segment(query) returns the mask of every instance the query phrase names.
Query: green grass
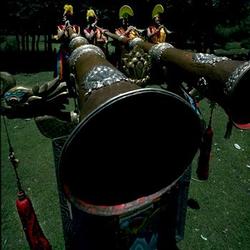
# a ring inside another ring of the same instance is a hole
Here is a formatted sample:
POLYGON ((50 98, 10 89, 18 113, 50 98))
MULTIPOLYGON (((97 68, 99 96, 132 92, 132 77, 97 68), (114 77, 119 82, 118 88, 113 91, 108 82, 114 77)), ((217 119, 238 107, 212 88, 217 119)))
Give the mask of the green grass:
MULTIPOLYGON (((51 140, 41 135, 36 126, 34 120, 26 120, 17 119, 13 120, 7 120, 8 128, 16 157, 20 160, 18 171, 20 176, 23 187, 31 199, 39 221, 44 233, 52 245, 53 249, 64 250, 64 245, 62 233, 62 226, 60 214, 59 203, 52 150, 52 145, 51 140)), ((17 191, 14 173, 11 165, 8 160, 8 146, 4 129, 2 122, 1 125, 1 191, 2 196, 1 203, 1 248, 11 250, 15 249, 22 250, 29 249, 21 225, 15 206, 16 194, 17 191)), ((17 83, 24 86, 30 86, 35 84, 39 84, 52 79, 53 72, 43 72, 38 74, 34 74, 16 75, 17 83)))
MULTIPOLYGON (((16 36, 10 35, 6 36, 2 36, 1 38, 0 45, 0 51, 5 51, 3 50, 10 51, 17 51, 17 45, 16 36)), ((39 41, 39 51, 44 51, 45 48, 44 43, 44 37, 45 36, 41 35, 39 41)), ((60 46, 60 43, 58 42, 52 42, 52 50, 56 49, 58 50, 60 46)), ((32 47, 32 40, 30 36, 29 38, 29 47, 30 51, 32 47)), ((19 37, 20 39, 22 38, 20 37, 19 37)), ((37 35, 36 38, 37 40, 37 35)))
MULTIPOLYGON (((213 117, 213 128, 214 132, 212 153, 212 157, 210 163, 210 176, 208 180, 203 182, 196 181, 196 161, 193 162, 193 178, 191 181, 189 197, 193 198, 199 202, 201 208, 198 210, 193 210, 188 207, 187 215, 185 237, 184 241, 179 243, 180 249, 190 250, 193 249, 212 249, 214 250, 233 249, 245 250, 250 249, 250 170, 246 165, 250 166, 250 131, 244 131, 233 128, 232 135, 229 140, 224 139, 225 128, 227 120, 226 115, 220 107, 216 107, 213 117), (235 142, 242 148, 239 150, 234 147, 235 142), (206 240, 202 239, 201 235, 208 239, 206 240)), ((203 101, 201 107, 206 121, 209 120, 207 103, 203 101)))
MULTIPOLYGON (((201 208, 197 210, 188 209, 185 231, 185 239, 178 244, 181 250, 208 249, 218 250, 227 249, 250 250, 250 169, 246 166, 250 164, 250 132, 233 129, 232 137, 228 140, 223 139, 227 118, 221 107, 217 107, 214 112, 213 121, 214 137, 211 162, 210 163, 210 176, 208 181, 201 182, 196 180, 196 158, 193 163, 193 178, 191 182, 189 197, 198 201, 201 208), (234 147, 235 142, 241 146, 240 151, 234 147), (207 240, 202 239, 202 234, 207 240)), ((16 156, 21 161, 18 170, 24 188, 31 199, 44 233, 52 245, 54 249, 64 249, 64 245, 62 233, 62 227, 54 165, 51 140, 41 135, 33 120, 24 120, 16 119, 7 121, 10 135, 16 156)), ((1 191, 2 196, 1 203, 1 249, 16 250, 29 250, 15 206, 16 191, 14 172, 8 160, 8 147, 3 123, 1 123, 1 191)), ((53 72, 43 72, 36 74, 20 74, 15 76, 19 85, 30 86, 52 80, 53 72)), ((203 100, 201 104, 201 110, 207 122, 209 111, 207 101, 203 100)))

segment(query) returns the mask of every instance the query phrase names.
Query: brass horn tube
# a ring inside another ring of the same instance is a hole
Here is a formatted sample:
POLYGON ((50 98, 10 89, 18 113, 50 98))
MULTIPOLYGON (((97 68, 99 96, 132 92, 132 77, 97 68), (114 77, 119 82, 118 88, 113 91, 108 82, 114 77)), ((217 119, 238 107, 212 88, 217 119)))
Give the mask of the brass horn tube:
POLYGON ((150 54, 153 63, 166 64, 175 74, 179 81, 185 81, 191 86, 199 91, 208 98, 218 103, 225 111, 236 126, 240 126, 240 124, 245 124, 249 128, 250 118, 250 97, 250 85, 249 81, 250 77, 250 62, 248 61, 232 60, 226 57, 220 57, 212 54, 196 53, 175 48, 171 44, 167 43, 154 44, 144 41, 140 38, 136 38, 130 41, 126 41, 122 39, 117 38, 121 43, 128 42, 131 49, 135 46, 138 46, 150 54))
POLYGON ((75 75, 75 84, 77 89, 80 114, 80 122, 71 134, 65 144, 61 154, 59 170, 60 177, 66 197, 79 208, 85 212, 102 215, 110 215, 121 214, 138 209, 152 202, 168 190, 178 179, 190 164, 199 147, 202 133, 202 128, 199 115, 189 101, 171 92, 155 88, 142 88, 136 85, 133 80, 128 78, 105 59, 105 55, 99 47, 89 44, 85 44, 83 39, 75 37, 70 41, 71 52, 69 60, 70 71, 75 75), (153 170, 142 169, 147 164, 151 165, 153 170), (183 156, 176 159, 176 153, 180 153, 183 156), (165 143, 165 147, 160 147, 161 143, 165 143), (184 127, 183 121, 187 121, 184 127))
POLYGON ((250 124, 250 100, 249 102, 250 88, 249 80, 250 74, 250 61, 244 61, 232 60, 226 57, 220 57, 212 54, 196 53, 174 48, 171 44, 165 43, 154 45, 147 43, 139 43, 139 45, 151 55, 152 59, 155 63, 162 63, 174 67, 174 73, 178 69, 177 74, 181 75, 182 79, 201 92, 206 97, 218 103, 225 111, 236 126, 242 126, 239 124, 250 124))
POLYGON ((71 69, 74 73, 79 97, 80 120, 84 118, 88 113, 101 104, 112 97, 127 91, 141 88, 135 84, 130 80, 123 74, 117 70, 114 66, 105 59, 105 56, 101 49, 96 46, 88 44, 79 46, 72 54, 69 60, 71 69), (104 80, 109 78, 111 80, 104 80), (94 105, 95 107, 91 106, 94 105))

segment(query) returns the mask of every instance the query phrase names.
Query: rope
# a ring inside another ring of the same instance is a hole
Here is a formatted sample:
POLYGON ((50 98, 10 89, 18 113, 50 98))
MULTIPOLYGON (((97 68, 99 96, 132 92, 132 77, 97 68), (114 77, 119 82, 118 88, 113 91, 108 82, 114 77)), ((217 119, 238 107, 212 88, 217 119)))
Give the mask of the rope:
POLYGON ((15 156, 13 147, 11 143, 9 134, 6 121, 5 118, 6 117, 3 117, 3 121, 7 137, 7 139, 9 147, 9 154, 8 158, 13 166, 14 171, 16 179, 17 186, 19 193, 20 191, 24 192, 23 191, 21 184, 20 179, 18 175, 17 169, 19 161, 15 156))

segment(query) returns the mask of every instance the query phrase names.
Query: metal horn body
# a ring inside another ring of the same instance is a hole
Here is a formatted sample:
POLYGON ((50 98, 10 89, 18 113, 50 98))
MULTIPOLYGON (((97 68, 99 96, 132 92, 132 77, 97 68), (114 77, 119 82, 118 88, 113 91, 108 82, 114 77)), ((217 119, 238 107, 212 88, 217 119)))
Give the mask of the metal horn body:
POLYGON ((71 134, 65 144, 61 154, 59 174, 64 191, 69 200, 77 207, 87 213, 108 216, 128 213, 153 202, 173 186, 192 161, 200 143, 202 128, 199 116, 188 101, 177 95, 168 91, 150 88, 140 88, 106 60, 104 54, 98 47, 80 42, 73 48, 69 61, 71 71, 74 75, 78 98, 80 117, 80 122, 71 134), (176 154, 182 156, 176 158, 176 154))
POLYGON ((180 82, 185 81, 208 98, 218 103, 225 111, 233 122, 237 127, 250 128, 250 118, 250 85, 249 81, 250 77, 250 61, 244 61, 232 60, 226 57, 220 57, 212 54, 196 53, 175 48, 171 44, 167 43, 154 44, 144 41, 140 38, 136 38, 130 41, 117 37, 112 34, 106 34, 115 39, 120 41, 123 43, 129 43, 131 50, 134 46, 138 46, 146 52, 148 52, 152 58, 153 63, 160 64, 166 64, 170 68, 174 75, 172 78, 177 78, 180 82))
POLYGON ((236 125, 249 125, 250 121, 250 97, 249 99, 250 91, 250 85, 249 81, 250 77, 250 61, 242 61, 232 60, 226 57, 219 57, 212 54, 195 53, 175 48, 170 44, 165 43, 154 45, 147 42, 138 42, 137 44, 151 55, 154 63, 164 63, 171 67, 176 74, 177 75, 181 75, 182 80, 186 81, 193 87, 200 91, 208 98, 215 101, 221 106, 236 125), (206 81, 199 81, 203 77, 206 81))

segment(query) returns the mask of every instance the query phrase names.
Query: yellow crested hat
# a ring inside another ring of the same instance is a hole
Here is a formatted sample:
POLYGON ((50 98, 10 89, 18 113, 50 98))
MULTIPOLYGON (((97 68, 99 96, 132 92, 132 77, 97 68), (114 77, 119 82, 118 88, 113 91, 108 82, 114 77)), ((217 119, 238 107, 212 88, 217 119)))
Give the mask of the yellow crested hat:
POLYGON ((158 16, 164 12, 164 7, 160 4, 156 4, 153 9, 152 14, 152 19, 153 19, 158 16))
POLYGON ((64 7, 64 14, 63 15, 67 14, 67 13, 71 15, 73 15, 73 6, 68 4, 65 4, 64 7))
POLYGON ((90 8, 90 9, 87 10, 86 18, 88 22, 89 18, 90 17, 96 17, 95 11, 94 10, 90 8))
POLYGON ((124 5, 120 8, 119 13, 119 19, 126 18, 128 18, 128 16, 134 16, 134 13, 132 8, 128 5, 124 5))

